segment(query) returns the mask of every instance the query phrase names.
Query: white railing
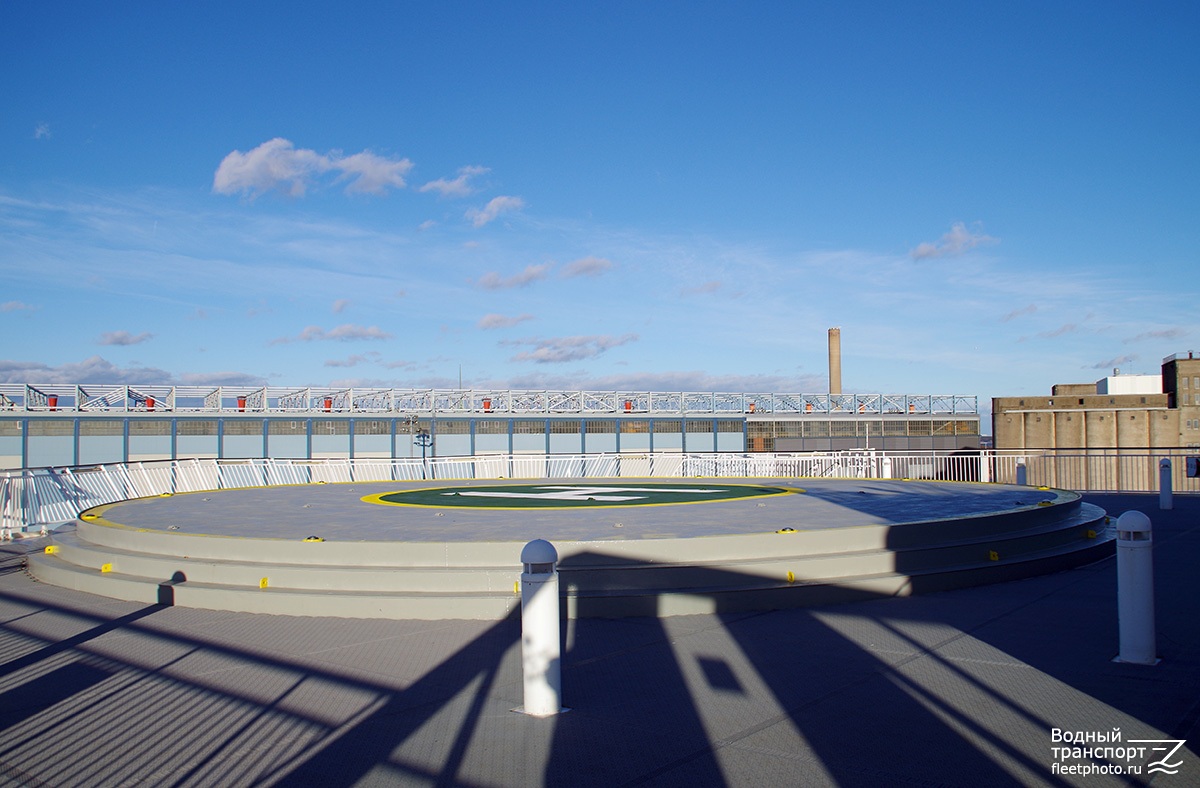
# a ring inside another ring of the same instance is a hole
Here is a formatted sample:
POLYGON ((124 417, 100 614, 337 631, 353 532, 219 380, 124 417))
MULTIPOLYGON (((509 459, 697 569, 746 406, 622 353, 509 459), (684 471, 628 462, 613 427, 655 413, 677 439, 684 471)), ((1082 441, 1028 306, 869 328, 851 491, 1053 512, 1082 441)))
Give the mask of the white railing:
POLYGON ((747 414, 813 415, 817 414, 936 415, 978 417, 978 396, 939 394, 847 394, 743 392, 560 391, 542 390, 326 388, 267 387, 0 383, 0 411, 31 413, 72 413, 209 414, 242 413, 287 414, 469 415, 473 414, 534 415, 637 415, 740 416, 747 414))
POLYGON ((1108 452, 1096 453, 975 451, 898 453, 866 450, 819 454, 727 453, 686 454, 671 453, 570 455, 479 455, 463 457, 301 460, 291 459, 196 459, 0 472, 0 531, 4 536, 73 520, 84 509, 112 502, 164 494, 251 487, 328 483, 473 479, 626 478, 630 477, 829 478, 924 479, 1016 483, 1019 465, 1025 465, 1027 484, 1097 492, 1158 492, 1160 460, 1172 460, 1174 492, 1200 492, 1200 479, 1186 476, 1186 455, 1180 452, 1108 452))

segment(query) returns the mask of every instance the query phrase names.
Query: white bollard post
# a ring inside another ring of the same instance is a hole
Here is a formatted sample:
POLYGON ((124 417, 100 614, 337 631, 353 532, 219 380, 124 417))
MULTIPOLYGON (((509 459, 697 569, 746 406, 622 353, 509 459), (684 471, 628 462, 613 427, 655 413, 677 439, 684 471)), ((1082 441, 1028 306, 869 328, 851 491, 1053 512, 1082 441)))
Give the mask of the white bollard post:
POLYGON ((1163 458, 1159 464, 1159 475, 1160 491, 1159 506, 1160 510, 1173 510, 1173 499, 1171 462, 1169 458, 1163 458))
POLYGON ((1016 484, 1023 486, 1027 485, 1027 469, 1025 463, 1018 463, 1016 467, 1016 484))
POLYGON ((885 479, 892 479, 892 461, 891 457, 884 455, 881 461, 881 473, 880 478, 885 479))
POLYGON ((522 630, 522 653, 524 696, 524 706, 518 710, 527 715, 539 717, 551 716, 564 711, 561 704, 561 669, 558 574, 556 570, 558 555, 553 545, 546 540, 538 539, 527 543, 520 554, 524 569, 521 578, 522 630))
POLYGON ((1149 665, 1157 664, 1156 644, 1151 522, 1144 513, 1129 510, 1117 519, 1117 533, 1118 613, 1120 652, 1115 662, 1149 665))

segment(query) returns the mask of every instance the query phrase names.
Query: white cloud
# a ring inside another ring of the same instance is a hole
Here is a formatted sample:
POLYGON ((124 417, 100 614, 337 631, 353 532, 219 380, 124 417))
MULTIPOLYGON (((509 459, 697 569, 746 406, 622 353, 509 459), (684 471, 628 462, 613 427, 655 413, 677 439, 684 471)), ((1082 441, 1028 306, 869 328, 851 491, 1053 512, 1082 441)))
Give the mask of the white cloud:
POLYGON ((48 123, 43 122, 38 124, 35 128, 33 137, 36 139, 49 139, 52 135, 50 127, 48 123))
POLYGON ((1008 322, 1020 316, 1029 314, 1033 314, 1037 312, 1037 308, 1035 304, 1029 304, 1028 306, 1009 312, 1001 318, 1001 322, 1008 322))
POLYGON ((267 385, 268 380, 261 376, 231 371, 219 371, 208 373, 189 373, 180 375, 177 382, 181 385, 203 386, 207 385, 238 386, 260 386, 267 385))
POLYGON ((1056 329, 1048 331, 1040 332, 1036 335, 1040 338, 1047 339, 1056 338, 1067 334, 1076 332, 1079 328, 1078 324, 1071 323, 1063 325, 1056 329))
POLYGON ((392 335, 375 326, 367 327, 350 324, 344 324, 328 330, 318 326, 309 326, 304 329, 296 337, 282 337, 272 340, 269 344, 273 345, 297 342, 306 342, 332 340, 341 341, 372 340, 383 340, 392 338, 392 335))
POLYGON ((351 303, 349 299, 336 299, 332 305, 332 312, 335 314, 339 314, 346 310, 351 303))
POLYGON ((516 346, 533 346, 532 350, 519 352, 510 359, 517 362, 524 361, 532 361, 538 363, 559 363, 582 360, 595 357, 609 349, 623 345, 638 339, 637 334, 626 334, 618 337, 609 335, 576 336, 552 338, 536 338, 502 341, 501 345, 516 346))
POLYGON ((717 292, 723 287, 723 283, 719 281, 709 281, 699 285, 682 288, 680 292, 683 295, 692 295, 709 294, 717 292))
POLYGON ((7 301, 9 302, 0 303, 0 312, 28 311, 32 311, 36 308, 32 306, 19 301, 7 301))
POLYGON ((529 320, 533 320, 533 316, 529 314, 524 314, 512 317, 494 313, 486 315, 479 320, 477 324, 478 328, 486 330, 512 327, 529 320))
POLYGON ((274 188, 292 197, 304 196, 312 176, 327 171, 331 166, 328 158, 310 150, 295 148, 292 142, 282 138, 275 138, 246 153, 236 150, 228 154, 219 166, 214 176, 213 191, 223 194, 249 193, 253 198, 274 188))
POLYGON ((119 367, 99 356, 93 356, 81 362, 52 366, 37 362, 27 362, 0 360, 0 382, 7 383, 52 384, 97 384, 216 385, 265 385, 267 381, 264 377, 235 372, 193 373, 175 376, 163 369, 148 367, 119 367))
POLYGON ((105 332, 101 337, 97 344, 112 346, 127 346, 139 344, 147 341, 153 338, 153 334, 146 332, 135 335, 123 330, 121 331, 105 332))
POLYGON ((259 299, 256 304, 246 309, 246 317, 251 318, 266 314, 270 314, 274 311, 264 299, 259 299))
POLYGON ((345 190, 347 194, 362 193, 381 195, 385 194, 388 188, 403 188, 405 184, 404 176, 413 166, 411 161, 407 159, 391 160, 366 151, 333 160, 333 167, 344 173, 338 177, 339 181, 350 180, 345 190))
POLYGON ((222 194, 247 194, 253 198, 273 189, 293 197, 302 197, 318 176, 331 171, 338 172, 337 181, 349 181, 345 190, 346 194, 361 193, 384 195, 389 187, 402 189, 405 185, 404 176, 414 165, 407 159, 389 159, 367 151, 347 156, 337 152, 327 155, 308 149, 297 149, 291 141, 276 137, 245 153, 236 150, 228 154, 220 164, 214 176, 213 191, 222 194))
POLYGON ((1169 329, 1145 332, 1125 340, 1126 343, 1139 342, 1139 341, 1163 339, 1174 339, 1184 337, 1188 335, 1188 331, 1180 328, 1169 329))
POLYGON ((827 379, 822 375, 808 375, 792 376, 757 374, 716 374, 697 370, 687 371, 643 372, 598 376, 563 375, 534 373, 512 377, 506 380, 490 381, 484 385, 499 389, 623 391, 702 392, 770 392, 781 393, 822 391, 827 385, 827 379))
POLYGON ((521 198, 512 196, 498 196, 487 203, 483 209, 469 209, 464 216, 471 221, 476 228, 481 227, 496 219, 501 214, 519 210, 525 206, 525 202, 521 198))
POLYGON ((345 359, 331 359, 324 362, 324 367, 345 368, 353 367, 360 364, 369 363, 377 360, 381 354, 372 351, 365 354, 354 354, 345 359))
POLYGON ((161 383, 172 378, 165 370, 142 367, 120 368, 99 356, 93 356, 81 362, 52 366, 43 363, 0 360, 0 383, 28 383, 33 384, 110 383, 117 382, 133 384, 161 383))
POLYGON ((1128 354, 1092 364, 1090 369, 1102 369, 1107 370, 1117 368, 1122 365, 1132 363, 1138 359, 1138 355, 1128 354))
POLYGON ((974 248, 981 245, 998 243, 999 239, 980 233, 971 232, 963 222, 958 222, 936 242, 923 242, 909 253, 914 260, 961 255, 974 248))
POLYGON ((477 285, 483 289, 492 290, 508 289, 526 286, 533 282, 546 278, 552 266, 548 263, 539 265, 529 265, 520 273, 505 279, 496 272, 489 272, 478 280, 477 285))
POLYGON ((457 177, 451 180, 440 178, 422 185, 419 189, 421 193, 432 191, 438 192, 442 197, 457 197, 470 195, 477 190, 469 183, 473 177, 488 173, 490 168, 479 166, 467 166, 459 169, 457 177))
POLYGON ((561 276, 567 278, 583 276, 598 276, 612 269, 614 264, 607 259, 591 256, 579 259, 567 264, 561 271, 561 276))

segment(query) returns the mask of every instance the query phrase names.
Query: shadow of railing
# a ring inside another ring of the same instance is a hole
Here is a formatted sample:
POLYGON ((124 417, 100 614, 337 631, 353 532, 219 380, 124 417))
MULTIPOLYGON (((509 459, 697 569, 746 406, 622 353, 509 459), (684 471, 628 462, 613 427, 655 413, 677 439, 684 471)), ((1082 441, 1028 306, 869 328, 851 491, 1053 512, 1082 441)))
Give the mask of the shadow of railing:
MULTIPOLYGON (((104 680, 126 669, 141 674, 159 674, 161 669, 148 669, 134 660, 98 668, 85 666, 92 661, 117 662, 88 646, 105 634, 137 635, 188 655, 203 654, 232 662, 240 668, 263 669, 290 677, 283 690, 265 702, 257 692, 229 693, 181 673, 170 676, 169 683, 190 696, 189 708, 211 708, 226 700, 255 709, 241 724, 224 725, 235 720, 217 718, 199 723, 204 728, 222 730, 211 737, 192 732, 192 741, 205 756, 191 765, 155 782, 162 785, 261 783, 296 785, 351 785, 388 758, 392 750, 441 711, 448 699, 469 688, 474 698, 458 726, 456 741, 437 772, 392 766, 424 780, 452 783, 506 652, 519 642, 519 622, 515 614, 495 623, 404 689, 354 676, 352 671, 325 670, 300 660, 274 656, 152 626, 153 616, 168 607, 155 604, 112 619, 65 606, 35 601, 38 611, 92 624, 87 629, 61 640, 45 640, 41 647, 0 665, 0 680, 35 666, 52 664, 68 653, 79 659, 67 685, 61 680, 68 666, 61 666, 6 689, 0 699, 21 700, 20 706, 0 705, 0 772, 12 765, 50 785, 105 784, 98 765, 89 759, 71 766, 65 753, 47 760, 65 723, 59 719, 24 736, 12 734, 30 716, 70 698, 69 688, 95 693, 104 680), (252 731, 269 715, 281 716, 318 735, 298 757, 281 764, 264 763, 256 773, 241 752, 252 731), (300 685, 314 681, 371 698, 347 731, 338 729, 322 715, 286 706, 300 685), (49 767, 49 774, 8 760, 20 746, 38 739, 42 767, 49 767)), ((121 747, 121 736, 111 729, 127 721, 130 708, 111 696, 96 716, 96 698, 86 704, 93 711, 85 737, 95 746, 98 741, 121 747)), ((119 752, 106 758, 112 785, 136 776, 121 770, 119 752)), ((0 605, 31 605, 26 597, 0 592, 0 605)), ((20 633, 24 640, 33 637, 27 620, 20 633)), ((12 624, 5 622, 0 631, 13 635, 12 624)), ((189 714, 189 709, 176 707, 175 714, 189 714)), ((125 703, 138 707, 137 699, 128 698, 125 703)))
MULTIPOLYGON (((739 781, 732 753, 805 746, 812 754, 795 772, 844 784, 877 783, 904 773, 917 780, 1023 782, 1033 775, 1046 784, 1067 784, 1049 773, 1049 729, 1062 724, 1014 688, 994 685, 941 652, 955 642, 980 641, 1019 662, 1131 716, 1145 712, 1125 689, 1080 680, 1082 676, 1121 676, 1121 665, 1106 673, 1109 654, 1093 655, 1087 670, 1079 669, 1079 654, 1045 657, 1020 633, 994 627, 996 620, 1069 583, 1091 582, 1101 570, 1093 567, 1076 576, 1045 579, 1024 598, 1001 604, 977 589, 960 605, 945 597, 928 604, 865 595, 885 605, 744 612, 707 590, 756 581, 756 577, 714 568, 690 593, 711 598, 714 616, 622 619, 587 618, 589 601, 580 599, 582 617, 571 621, 563 661, 564 701, 575 710, 545 721, 514 715, 495 721, 496 704, 519 691, 512 668, 521 631, 515 615, 487 626, 405 686, 360 668, 334 669, 259 643, 241 646, 155 622, 164 605, 151 605, 113 618, 36 593, 37 587, 0 591, 4 638, 34 647, 0 665, 1 698, 20 702, 0 708, 0 765, 54 785, 120 783, 151 763, 176 764, 153 780, 162 785, 232 784, 349 785, 381 777, 447 785, 481 781, 471 762, 473 747, 512 764, 544 756, 543 784, 600 785, 687 782, 715 786, 739 781), (98 762, 67 750, 88 742, 119 740, 121 726, 139 724, 148 713, 170 728, 183 716, 195 716, 192 740, 141 742, 132 756, 116 750, 98 762), (240 691, 183 667, 195 654, 274 679, 240 691), (1044 761, 987 723, 989 714, 1004 714, 1046 737, 1044 761), (145 638, 169 656, 149 661, 96 645, 116 635, 145 638), (357 699, 341 717, 299 697, 316 685, 357 699), (864 722, 881 716, 906 722, 890 736, 864 741, 864 722), (74 622, 78 632, 59 638, 33 625, 37 615, 74 622), (922 659, 969 702, 911 670, 922 659), (419 760, 404 753, 418 741, 438 750, 419 760), (12 762, 36 750, 38 762, 12 762), (532 745, 548 735, 545 752, 532 745)), ((311 619, 288 626, 318 629, 330 623, 311 619)), ((571 587, 570 567, 563 568, 564 590, 571 587)))

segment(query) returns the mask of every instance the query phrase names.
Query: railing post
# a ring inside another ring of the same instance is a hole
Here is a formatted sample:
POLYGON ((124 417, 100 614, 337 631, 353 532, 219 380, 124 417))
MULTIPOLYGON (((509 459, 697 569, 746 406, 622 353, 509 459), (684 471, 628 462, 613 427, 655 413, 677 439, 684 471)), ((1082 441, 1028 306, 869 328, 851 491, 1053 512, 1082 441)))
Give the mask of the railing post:
POLYGON ((1025 462, 1018 462, 1016 468, 1016 484, 1023 486, 1027 485, 1027 468, 1025 462))
POLYGON ((24 526, 36 525, 40 520, 40 498, 36 483, 36 478, 33 472, 26 470, 23 474, 23 480, 24 526))
POLYGON ((6 475, 0 475, 0 541, 8 540, 12 538, 12 530, 10 514, 11 494, 10 478, 6 475))
POLYGON ((1170 458, 1163 458, 1159 463, 1159 506, 1160 510, 1173 510, 1172 471, 1170 458))
POLYGON ((526 544, 520 553, 524 570, 520 578, 522 613, 522 651, 524 706, 518 710, 525 714, 538 717, 552 716, 566 710, 561 706, 561 658, 559 612, 558 574, 556 568, 558 554, 552 543, 538 538, 526 544))
POLYGON ((1151 522, 1148 516, 1138 511, 1128 511, 1117 519, 1117 533, 1118 613, 1120 653, 1114 661, 1118 662, 1148 665, 1157 665, 1156 644, 1151 522))

